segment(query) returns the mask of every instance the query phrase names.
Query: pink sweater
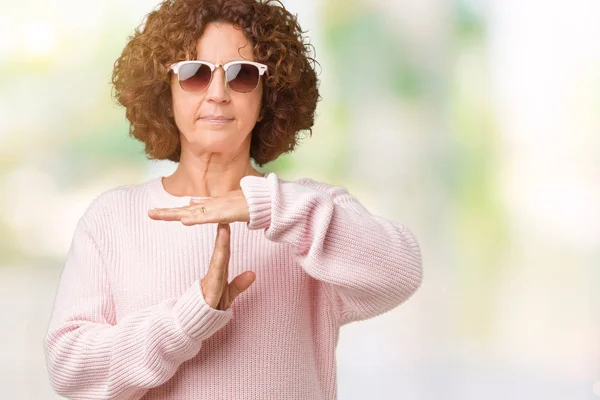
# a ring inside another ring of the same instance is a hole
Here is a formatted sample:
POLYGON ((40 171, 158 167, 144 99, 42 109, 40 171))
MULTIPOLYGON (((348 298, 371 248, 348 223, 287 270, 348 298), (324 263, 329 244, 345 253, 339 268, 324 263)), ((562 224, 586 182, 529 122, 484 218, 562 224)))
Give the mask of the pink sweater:
POLYGON ((263 177, 245 176, 240 183, 249 205, 250 223, 231 223, 230 279, 247 270, 256 271, 256 282, 225 311, 214 310, 205 303, 198 281, 205 275, 214 246, 216 224, 185 226, 177 222, 153 221, 146 215, 149 208, 188 205, 191 197, 176 197, 165 191, 160 177, 139 185, 122 186, 106 192, 94 200, 78 223, 60 281, 44 346, 51 383, 58 393, 71 399, 161 399, 186 400, 246 399, 253 400, 284 399, 336 399, 336 346, 341 325, 375 316, 402 304, 420 285, 422 277, 420 248, 411 232, 402 225, 369 213, 346 189, 310 180, 284 181, 272 173, 263 177))

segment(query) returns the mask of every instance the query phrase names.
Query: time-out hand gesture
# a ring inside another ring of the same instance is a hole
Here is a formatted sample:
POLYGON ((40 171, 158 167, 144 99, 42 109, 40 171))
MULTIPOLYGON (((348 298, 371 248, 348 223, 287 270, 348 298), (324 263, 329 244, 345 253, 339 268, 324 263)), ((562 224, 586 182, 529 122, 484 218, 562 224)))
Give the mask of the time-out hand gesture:
POLYGON ((228 276, 228 267, 230 256, 230 228, 228 224, 218 224, 214 250, 210 262, 207 274, 201 281, 201 289, 206 303, 214 309, 221 310, 225 310, 229 308, 233 301, 238 295, 246 290, 255 281, 255 273, 252 271, 246 271, 237 276, 229 283, 227 282, 228 276))
POLYGON ((169 221, 178 221, 187 226, 199 224, 214 223, 227 224, 238 221, 247 223, 250 219, 248 204, 241 190, 234 190, 222 196, 208 197, 204 198, 192 199, 189 206, 173 208, 162 208, 150 210, 148 214, 151 219, 169 221))

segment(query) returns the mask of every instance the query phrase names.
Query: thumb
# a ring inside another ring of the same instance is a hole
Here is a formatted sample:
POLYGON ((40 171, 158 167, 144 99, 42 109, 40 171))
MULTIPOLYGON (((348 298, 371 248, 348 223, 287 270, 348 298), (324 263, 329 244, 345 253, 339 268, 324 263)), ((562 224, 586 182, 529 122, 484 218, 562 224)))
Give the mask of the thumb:
POLYGON ((239 294, 243 292, 249 287, 250 287, 255 280, 255 273, 252 271, 245 271, 233 279, 229 285, 229 292, 230 302, 232 302, 239 294))

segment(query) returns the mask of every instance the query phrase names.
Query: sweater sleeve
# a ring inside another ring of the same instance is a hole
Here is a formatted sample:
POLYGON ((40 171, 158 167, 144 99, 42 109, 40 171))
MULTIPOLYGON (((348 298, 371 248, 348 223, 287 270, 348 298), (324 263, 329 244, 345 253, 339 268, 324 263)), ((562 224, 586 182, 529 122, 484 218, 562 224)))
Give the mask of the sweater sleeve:
POLYGON ((77 226, 60 280, 47 333, 44 339, 44 348, 51 384, 57 393, 71 399, 139 399, 151 388, 161 385, 172 377, 181 363, 195 356, 200 349, 202 342, 224 326, 232 317, 231 309, 224 311, 215 310, 205 303, 198 279, 180 297, 167 300, 125 316, 117 322, 108 278, 102 254, 87 223, 83 217, 77 226))
POLYGON ((248 203, 250 214, 249 229, 264 229, 266 238, 272 241, 291 245, 301 267, 310 275, 325 285, 329 300, 341 324, 373 317, 394 308, 410 297, 420 286, 422 279, 421 252, 417 241, 406 227, 381 217, 372 215, 343 187, 324 184, 309 180, 290 182, 279 180, 275 173, 263 177, 247 176, 242 179, 241 186, 248 203))

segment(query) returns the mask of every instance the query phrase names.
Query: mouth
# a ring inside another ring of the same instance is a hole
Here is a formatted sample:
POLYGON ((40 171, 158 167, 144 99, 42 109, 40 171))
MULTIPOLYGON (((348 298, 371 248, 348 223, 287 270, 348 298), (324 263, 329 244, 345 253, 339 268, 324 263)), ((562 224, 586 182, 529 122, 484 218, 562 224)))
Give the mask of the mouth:
POLYGON ((205 116, 200 118, 201 121, 209 122, 210 123, 225 124, 233 121, 235 119, 233 118, 222 116, 216 116, 208 115, 210 116, 205 116))

